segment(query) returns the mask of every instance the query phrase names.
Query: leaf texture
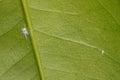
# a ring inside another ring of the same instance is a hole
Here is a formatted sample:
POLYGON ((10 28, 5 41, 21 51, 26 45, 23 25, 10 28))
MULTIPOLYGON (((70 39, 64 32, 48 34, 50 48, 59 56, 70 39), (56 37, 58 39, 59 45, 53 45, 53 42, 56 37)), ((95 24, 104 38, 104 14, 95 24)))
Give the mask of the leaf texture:
POLYGON ((23 14, 23 11, 22 6, 20 0, 4 0, 0 1, 0 80, 40 80, 39 71, 38 73, 37 63, 34 54, 34 52, 31 42, 29 35, 27 39, 25 37, 22 33, 22 28, 27 27, 25 22, 25 18, 23 14))
POLYGON ((120 80, 120 46, 119 48, 120 42, 120 0, 26 0, 28 6, 23 7, 20 0, 0 0, 0 80, 120 80), (21 31, 23 27, 28 28, 30 35, 28 35, 27 40, 21 31), (30 14, 29 16, 25 16, 24 8, 27 8, 30 14), (42 63, 40 63, 43 67, 43 69, 39 67, 39 59, 35 59, 40 56, 42 63), (32 24, 33 30, 30 30, 27 21, 31 20, 30 24, 32 24), (33 49, 37 46, 39 51, 38 50, 39 55, 35 56, 36 51, 33 49), (40 71, 44 72, 45 79, 41 78, 43 76, 40 71), (33 38, 37 44, 35 47, 33 43, 33 38), (35 34, 31 38, 31 31, 35 34), (26 18, 31 17, 28 19, 26 18))
POLYGON ((38 44, 39 50, 42 57, 43 65, 45 73, 45 76, 46 80, 119 80, 120 78, 120 47, 119 49, 120 41, 120 4, 119 0, 35 0, 37 1, 32 0, 28 0, 28 4, 31 18, 32 21, 35 34, 36 40, 38 44))

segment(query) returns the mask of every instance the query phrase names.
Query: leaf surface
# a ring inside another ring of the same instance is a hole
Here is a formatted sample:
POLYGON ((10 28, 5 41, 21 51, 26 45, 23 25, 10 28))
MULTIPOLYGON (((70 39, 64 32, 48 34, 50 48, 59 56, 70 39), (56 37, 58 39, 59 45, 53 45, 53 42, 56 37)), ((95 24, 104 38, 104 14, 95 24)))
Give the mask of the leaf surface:
POLYGON ((40 80, 39 71, 38 73, 37 63, 34 54, 34 52, 30 38, 30 36, 29 35, 26 39, 22 32, 22 28, 27 27, 26 25, 25 18, 23 14, 23 11, 22 6, 20 0, 3 0, 1 1, 0 2, 0 80, 40 80))
POLYGON ((31 18, 33 25, 35 35, 38 45, 40 54, 42 57, 43 64, 45 75, 46 80, 119 80, 120 78, 120 47, 119 48, 120 42, 120 4, 119 0, 35 0, 37 1, 32 0, 28 0, 28 4, 31 18))
POLYGON ((20 0, 1 0, 0 3, 0 80, 41 80, 42 76, 42 80, 119 80, 120 78, 120 46, 119 48, 120 42, 120 0, 27 0, 28 7, 23 7, 20 0), (27 37, 27 40, 21 31, 25 26, 30 33, 27 37), (25 16, 24 8, 28 8, 30 15, 25 16), (31 21, 30 24, 32 24, 33 30, 29 29, 29 20, 31 21), (41 72, 44 72, 45 79, 43 79, 41 72), (33 37, 31 37, 32 30, 34 33, 33 37), (36 52, 40 53, 36 58, 36 52), (32 43, 34 39, 37 44, 32 43), (40 68, 39 64, 40 64, 44 67, 40 68), (41 56, 41 60, 37 58, 41 56), (35 47, 39 50, 37 52, 35 47), (31 19, 27 18, 30 17, 31 19), (42 63, 39 62, 42 61, 42 63))

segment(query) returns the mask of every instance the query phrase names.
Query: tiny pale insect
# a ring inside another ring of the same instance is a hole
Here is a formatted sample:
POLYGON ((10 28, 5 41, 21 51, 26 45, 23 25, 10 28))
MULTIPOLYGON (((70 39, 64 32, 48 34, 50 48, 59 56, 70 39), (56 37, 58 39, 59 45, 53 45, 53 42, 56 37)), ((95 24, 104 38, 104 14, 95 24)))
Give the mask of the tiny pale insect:
POLYGON ((103 50, 101 51, 102 55, 103 55, 105 51, 103 50))
POLYGON ((22 32, 26 39, 27 39, 28 34, 29 35, 28 31, 26 27, 24 27, 23 29, 22 27, 22 32))

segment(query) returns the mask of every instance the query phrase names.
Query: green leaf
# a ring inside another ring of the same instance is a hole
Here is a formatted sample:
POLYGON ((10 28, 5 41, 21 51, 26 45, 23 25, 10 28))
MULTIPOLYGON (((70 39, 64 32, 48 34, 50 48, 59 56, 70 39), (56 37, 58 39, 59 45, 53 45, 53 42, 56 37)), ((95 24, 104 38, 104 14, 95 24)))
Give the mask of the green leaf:
POLYGON ((1 1, 0 2, 0 80, 40 80, 39 72, 37 66, 37 62, 35 58, 34 53, 33 47, 29 35, 26 39, 22 32, 22 28, 27 27, 25 22, 25 18, 23 14, 23 11, 22 6, 20 0, 3 0, 1 1))
POLYGON ((27 0, 28 1, 26 4, 26 0, 23 0, 22 5, 19 0, 4 0, 0 2, 0 59, 0 80, 120 80, 120 46, 119 48, 120 42, 120 0, 27 0), (24 26, 28 28, 30 35, 28 35, 27 40, 21 31, 24 26))
POLYGON ((120 42, 120 4, 119 0, 34 0, 28 0, 28 4, 31 18, 32 21, 35 34, 36 40, 38 44, 40 54, 42 57, 45 75, 46 80, 119 80, 120 78, 120 46, 119 48, 120 42))

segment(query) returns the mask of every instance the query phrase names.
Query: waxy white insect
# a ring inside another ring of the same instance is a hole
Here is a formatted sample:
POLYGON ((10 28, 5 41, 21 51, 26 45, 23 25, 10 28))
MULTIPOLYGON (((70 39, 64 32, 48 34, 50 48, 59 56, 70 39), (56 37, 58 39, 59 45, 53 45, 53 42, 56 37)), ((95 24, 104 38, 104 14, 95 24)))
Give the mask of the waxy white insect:
POLYGON ((103 55, 105 51, 103 50, 101 51, 102 55, 103 55))
POLYGON ((27 39, 28 34, 29 35, 28 31, 26 27, 24 27, 23 29, 22 27, 22 32, 26 39, 27 39))

